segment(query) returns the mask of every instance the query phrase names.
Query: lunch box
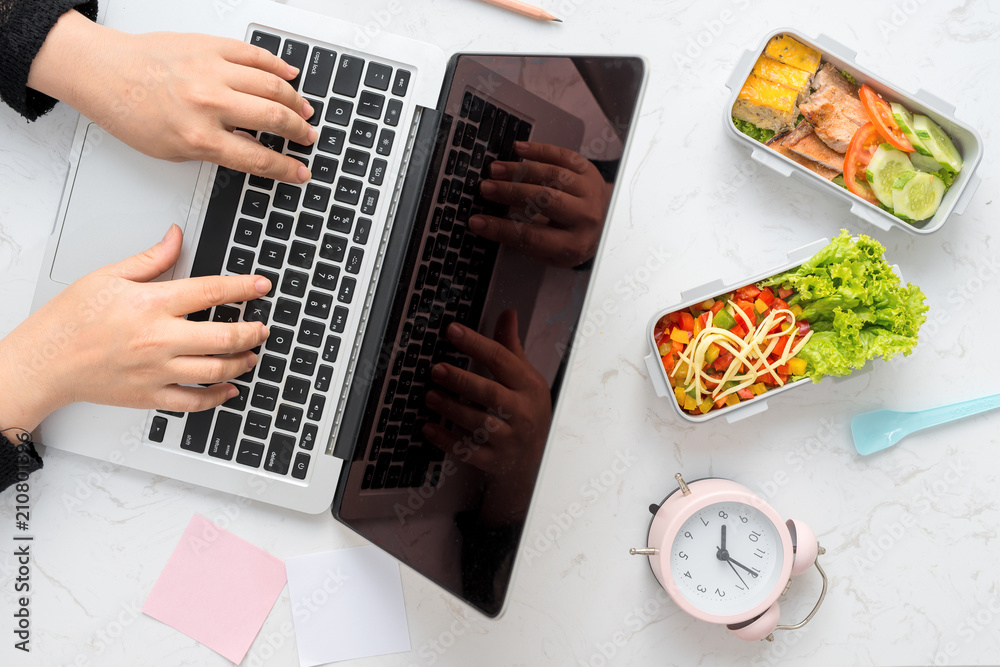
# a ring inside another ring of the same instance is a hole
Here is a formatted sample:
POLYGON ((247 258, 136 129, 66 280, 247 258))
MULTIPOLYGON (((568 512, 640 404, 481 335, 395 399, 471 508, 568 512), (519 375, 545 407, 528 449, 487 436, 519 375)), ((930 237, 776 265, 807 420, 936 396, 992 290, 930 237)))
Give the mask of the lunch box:
MULTIPOLYGON (((675 398, 659 353, 654 334, 656 323, 666 315, 730 292, 747 285, 753 284, 799 266, 829 244, 829 239, 824 238, 789 252, 785 264, 735 282, 727 283, 719 279, 682 292, 679 303, 656 313, 650 320, 647 329, 647 337, 651 351, 645 360, 650 379, 658 396, 667 398, 680 418, 692 423, 701 423, 724 415, 729 424, 766 410, 771 399, 784 392, 804 384, 814 384, 810 378, 804 378, 780 387, 775 387, 760 395, 735 405, 714 409, 704 414, 692 415, 684 412, 675 398)), ((871 370, 872 364, 870 360, 864 367, 855 370, 849 375, 840 377, 832 376, 823 379, 836 381, 843 380, 871 370)), ((892 265, 893 271, 899 276, 898 266, 892 265)))
POLYGON ((732 93, 724 112, 724 123, 731 136, 750 147, 752 159, 786 177, 796 175, 814 186, 842 199, 848 204, 853 215, 885 231, 897 228, 913 234, 929 234, 939 229, 953 213, 961 215, 976 192, 981 180, 975 173, 982 156, 982 142, 978 131, 954 118, 955 107, 922 89, 912 95, 880 80, 854 62, 856 55, 854 51, 823 35, 810 39, 790 29, 780 29, 769 33, 755 49, 746 51, 738 62, 726 84, 732 93), (926 115, 940 126, 953 140, 964 161, 962 170, 946 193, 937 212, 931 218, 911 224, 868 202, 739 131, 732 122, 732 108, 758 57, 773 37, 779 34, 785 34, 820 53, 823 60, 829 62, 840 71, 848 71, 857 81, 858 85, 867 84, 887 100, 900 102, 912 113, 926 115))

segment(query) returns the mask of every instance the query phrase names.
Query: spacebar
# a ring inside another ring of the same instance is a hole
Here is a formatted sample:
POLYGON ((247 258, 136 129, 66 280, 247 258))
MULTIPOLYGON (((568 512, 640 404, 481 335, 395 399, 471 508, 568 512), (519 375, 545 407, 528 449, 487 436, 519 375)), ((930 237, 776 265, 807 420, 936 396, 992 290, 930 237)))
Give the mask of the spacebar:
POLYGON ((191 270, 191 276, 195 277, 221 274, 224 259, 226 255, 225 250, 230 240, 241 196, 246 174, 219 166, 210 199, 191 270))

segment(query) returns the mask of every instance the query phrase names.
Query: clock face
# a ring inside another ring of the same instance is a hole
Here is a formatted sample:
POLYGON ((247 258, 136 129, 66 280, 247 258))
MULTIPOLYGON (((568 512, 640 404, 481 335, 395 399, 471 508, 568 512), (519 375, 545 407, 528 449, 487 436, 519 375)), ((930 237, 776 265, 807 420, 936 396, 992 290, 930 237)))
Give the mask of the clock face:
POLYGON ((708 613, 726 616, 749 610, 761 603, 778 585, 783 563, 782 543, 777 528, 761 511, 747 504, 736 502, 722 502, 707 506, 696 512, 682 525, 671 547, 670 566, 673 581, 683 596, 692 604, 708 613))

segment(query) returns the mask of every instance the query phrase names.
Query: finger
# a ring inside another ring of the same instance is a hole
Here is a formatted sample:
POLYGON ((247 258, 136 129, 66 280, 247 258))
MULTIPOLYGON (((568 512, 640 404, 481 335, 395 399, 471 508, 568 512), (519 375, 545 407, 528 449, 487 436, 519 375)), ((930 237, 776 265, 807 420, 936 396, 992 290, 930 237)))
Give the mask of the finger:
POLYGON ((215 151, 206 155, 205 159, 235 170, 290 183, 304 183, 311 178, 311 173, 306 166, 292 157, 280 154, 245 136, 219 130, 222 134, 215 151))
POLYGON ((223 57, 230 62, 270 73, 286 80, 291 80, 299 73, 298 69, 288 64, 280 58, 266 50, 237 40, 226 40, 226 46, 223 52, 223 57))
POLYGON ((221 119, 227 126, 267 131, 303 145, 311 145, 318 136, 317 130, 298 114, 284 106, 255 96, 239 93, 231 93, 222 107, 221 119))
POLYGON ((156 408, 176 412, 199 412, 213 408, 238 395, 238 389, 232 384, 225 383, 213 385, 209 387, 192 387, 173 385, 163 388, 155 398, 156 408))
POLYGON ((270 289, 270 282, 264 277, 251 275, 249 276, 207 276, 173 281, 163 284, 163 289, 170 290, 169 301, 172 315, 184 315, 202 310, 212 306, 249 301, 267 294, 270 289))
POLYGON ((175 354, 180 355, 221 355, 246 351, 261 345, 267 339, 268 329, 259 322, 238 322, 234 323, 214 322, 193 322, 176 320, 174 327, 169 333, 175 334, 174 340, 178 341, 175 354))
POLYGON ((502 180, 517 183, 526 183, 564 191, 570 194, 581 197, 587 195, 586 181, 578 174, 564 167, 532 161, 520 162, 506 162, 496 161, 490 164, 490 174, 492 179, 502 180))
POLYGON ((515 153, 526 160, 533 160, 563 167, 576 173, 581 174, 588 170, 592 165, 586 158, 574 151, 554 145, 534 142, 518 142, 514 144, 515 153))
POLYGON ((221 356, 184 356, 176 357, 166 364, 164 369, 177 384, 216 384, 231 380, 247 372, 257 363, 257 357, 252 351, 245 351, 234 354, 221 356))
POLYGON ((494 202, 505 204, 527 211, 539 212, 554 220, 564 220, 570 223, 579 218, 583 218, 583 199, 572 194, 546 186, 529 183, 517 183, 489 179, 481 182, 480 190, 484 198, 494 202))
POLYGON ((513 389, 519 389, 523 384, 524 364, 515 354, 501 344, 476 332, 469 328, 457 323, 451 323, 446 332, 447 340, 453 344, 458 350, 468 355, 488 368, 499 382, 506 387, 513 389))
POLYGON ((504 245, 519 249, 531 257, 547 258, 551 250, 564 247, 569 232, 554 227, 506 219, 493 216, 475 215, 468 222, 469 229, 475 234, 504 245))
POLYGON ((518 321, 517 310, 510 308, 503 311, 498 318, 494 331, 494 339, 512 352, 518 357, 525 358, 524 352, 522 346, 518 333, 518 321))
POLYGON ((500 412, 499 408, 510 404, 512 396, 509 390, 499 383, 476 374, 458 368, 446 363, 440 363, 431 368, 431 377, 437 385, 485 408, 500 412))
POLYGON ((464 404, 435 390, 431 390, 424 396, 427 407, 467 431, 472 432, 479 432, 484 431, 489 434, 510 430, 509 424, 490 414, 483 409, 470 405, 464 404))
POLYGON ((276 102, 298 115, 304 116, 306 109, 306 102, 287 81, 268 72, 246 68, 239 68, 229 75, 228 83, 233 90, 267 100, 276 102))
POLYGON ((446 429, 439 425, 427 422, 422 428, 422 433, 429 443, 454 457, 458 460, 484 470, 488 470, 496 461, 497 455, 494 449, 475 442, 468 434, 446 429))
POLYGON ((148 282, 158 277, 168 270, 178 259, 183 238, 180 228, 175 224, 170 226, 162 240, 150 248, 119 262, 107 266, 104 270, 109 273, 135 282, 148 282))

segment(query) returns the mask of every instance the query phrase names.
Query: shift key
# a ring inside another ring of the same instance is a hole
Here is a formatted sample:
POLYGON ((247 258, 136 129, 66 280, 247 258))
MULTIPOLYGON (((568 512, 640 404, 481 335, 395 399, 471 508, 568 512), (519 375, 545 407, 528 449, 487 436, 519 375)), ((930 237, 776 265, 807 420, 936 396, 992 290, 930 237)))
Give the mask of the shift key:
POLYGON ((337 56, 336 52, 318 47, 314 47, 308 63, 308 69, 303 86, 303 92, 316 96, 325 98, 330 90, 330 83, 337 56))
POLYGON ((213 409, 188 414, 181 441, 181 448, 190 451, 201 453, 205 452, 211 426, 215 411, 214 407, 213 409))

